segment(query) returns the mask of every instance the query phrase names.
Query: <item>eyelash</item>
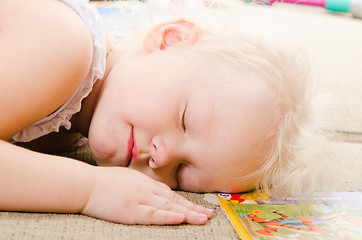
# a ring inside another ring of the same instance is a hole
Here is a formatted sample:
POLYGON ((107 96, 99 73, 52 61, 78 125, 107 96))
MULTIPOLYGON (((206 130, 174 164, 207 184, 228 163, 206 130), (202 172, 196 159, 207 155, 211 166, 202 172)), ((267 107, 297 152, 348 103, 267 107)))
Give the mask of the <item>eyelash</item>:
POLYGON ((181 126, 185 133, 186 133, 187 129, 186 130, 185 119, 185 115, 187 107, 186 106, 182 116, 181 121, 181 126))

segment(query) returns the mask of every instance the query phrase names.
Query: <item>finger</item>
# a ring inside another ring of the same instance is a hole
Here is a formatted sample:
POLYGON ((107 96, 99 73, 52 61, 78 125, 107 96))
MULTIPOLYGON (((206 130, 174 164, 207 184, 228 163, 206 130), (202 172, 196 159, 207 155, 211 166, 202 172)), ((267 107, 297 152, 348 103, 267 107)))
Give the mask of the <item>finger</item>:
POLYGON ((134 214, 136 219, 135 222, 137 224, 144 224, 165 225, 169 225, 180 224, 184 222, 185 220, 185 214, 170 211, 166 211, 161 209, 157 209, 156 207, 145 205, 139 205, 137 209, 134 214))
POLYGON ((185 217, 185 222, 198 225, 204 224, 207 222, 208 218, 206 214, 200 213, 189 209, 171 200, 161 196, 154 196, 148 200, 146 204, 155 208, 158 209, 169 212, 182 213, 185 217))
POLYGON ((159 190, 159 195, 171 200, 172 201, 190 210, 200 213, 204 214, 209 218, 213 217, 213 213, 212 209, 204 207, 200 205, 198 205, 188 200, 175 192, 171 190, 166 191, 162 189, 163 190, 159 190))
POLYGON ((178 196, 176 201, 177 201, 178 204, 185 207, 186 208, 196 212, 204 214, 209 218, 211 218, 213 215, 213 210, 200 205, 194 203, 179 195, 176 196, 178 196))

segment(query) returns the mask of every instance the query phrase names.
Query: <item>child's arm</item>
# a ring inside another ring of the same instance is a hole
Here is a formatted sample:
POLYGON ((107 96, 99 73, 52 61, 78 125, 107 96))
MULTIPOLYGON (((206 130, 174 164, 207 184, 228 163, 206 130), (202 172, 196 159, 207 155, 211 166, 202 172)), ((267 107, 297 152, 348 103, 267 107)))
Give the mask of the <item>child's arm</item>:
POLYGON ((38 153, 14 146, 4 141, 0 141, 0 166, 0 210, 19 211, 63 212, 79 212, 86 201, 91 184, 88 166, 80 162, 74 160, 53 156, 38 153))
POLYGON ((205 208, 193 204, 170 190, 167 186, 152 179, 143 174, 130 169, 119 167, 97 167, 89 165, 70 159, 56 156, 52 156, 34 152, 16 146, 0 140, 0 209, 10 211, 56 212, 69 213, 80 213, 114 222, 129 224, 177 224, 183 222, 195 224, 204 224, 208 218, 202 213, 206 213, 211 218, 211 214, 205 208))

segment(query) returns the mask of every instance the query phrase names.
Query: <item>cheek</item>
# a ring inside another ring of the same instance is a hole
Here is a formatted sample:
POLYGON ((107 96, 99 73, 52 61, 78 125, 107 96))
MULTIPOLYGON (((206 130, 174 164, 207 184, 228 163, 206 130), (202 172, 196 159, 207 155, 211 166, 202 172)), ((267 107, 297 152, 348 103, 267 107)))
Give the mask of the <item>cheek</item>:
POLYGON ((195 173, 195 171, 187 167, 184 167, 184 168, 180 170, 178 178, 179 179, 180 189, 187 191, 196 192, 205 191, 206 185, 204 185, 201 181, 199 174, 195 173))

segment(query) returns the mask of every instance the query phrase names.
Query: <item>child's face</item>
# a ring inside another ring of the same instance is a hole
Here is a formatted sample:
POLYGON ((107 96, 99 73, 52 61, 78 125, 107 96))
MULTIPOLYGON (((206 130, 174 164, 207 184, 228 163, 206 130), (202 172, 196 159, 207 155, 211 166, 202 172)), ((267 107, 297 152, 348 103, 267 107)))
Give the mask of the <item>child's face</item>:
MULTIPOLYGON (((276 115, 273 103, 265 88, 239 80, 233 75, 230 80, 221 80, 222 73, 205 57, 197 56, 181 58, 165 50, 121 60, 114 66, 102 88, 102 94, 97 105, 92 121, 89 134, 90 145, 99 165, 119 166, 128 167, 142 172, 157 180, 164 182, 172 188, 198 192, 221 191, 241 191, 250 189, 250 183, 237 181, 237 178, 244 176, 256 170, 264 163, 269 150, 270 142, 264 140, 266 132, 275 124, 276 115)), ((246 75, 239 78, 251 77, 246 75)))

